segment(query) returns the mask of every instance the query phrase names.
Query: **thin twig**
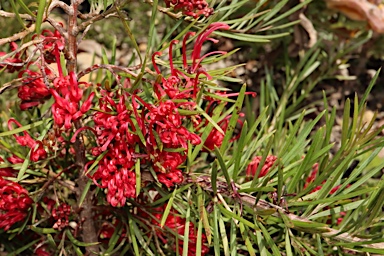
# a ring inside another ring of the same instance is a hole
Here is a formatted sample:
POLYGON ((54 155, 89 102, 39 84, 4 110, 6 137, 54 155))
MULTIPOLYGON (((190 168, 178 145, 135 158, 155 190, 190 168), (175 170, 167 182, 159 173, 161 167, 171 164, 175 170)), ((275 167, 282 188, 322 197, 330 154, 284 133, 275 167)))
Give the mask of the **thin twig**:
POLYGON ((35 24, 33 24, 25 30, 15 34, 9 37, 0 39, 0 46, 5 44, 8 43, 13 42, 17 40, 20 40, 27 36, 29 34, 35 31, 35 24))
POLYGON ((31 45, 35 45, 40 43, 44 41, 44 39, 37 39, 30 41, 26 43, 25 43, 16 49, 16 50, 9 53, 0 57, 0 61, 3 61, 8 58, 19 52, 20 52, 26 48, 30 47, 31 45))
POLYGON ((106 11, 93 17, 86 21, 85 21, 78 26, 78 30, 81 31, 85 30, 88 26, 93 24, 95 22, 101 20, 110 15, 113 15, 116 11, 116 7, 114 6, 112 7, 106 11))
MULTIPOLYGON (((257 198, 248 194, 244 193, 239 193, 240 197, 235 197, 242 201, 240 203, 244 204, 252 208, 255 211, 274 210, 276 211, 272 215, 276 217, 281 217, 281 214, 284 214, 286 218, 292 221, 296 221, 303 222, 310 224, 319 224, 317 223, 291 213, 282 207, 273 204, 261 199, 257 200, 257 198)), ((293 226, 293 230, 294 229, 311 233, 318 233, 324 237, 330 238, 344 242, 354 243, 363 242, 368 242, 372 240, 366 239, 356 237, 346 232, 343 233, 339 230, 328 227, 322 227, 321 232, 313 228, 305 228, 301 226, 293 226)), ((202 189, 207 191, 212 192, 212 189, 210 176, 202 175, 196 179, 190 178, 187 180, 190 182, 194 182, 200 185, 202 189)), ((226 197, 234 198, 233 197, 230 192, 231 190, 225 181, 217 181, 218 193, 226 197)), ((380 242, 382 243, 362 244, 360 245, 367 248, 380 249, 384 248, 384 242, 380 242)), ((314 225, 307 225, 310 226, 316 226, 314 225)))
MULTIPOLYGON (((15 13, 5 12, 7 11, 0 10, 0 15, 1 17, 14 18, 16 17, 15 13)), ((26 20, 35 20, 35 18, 27 14, 19 14, 19 17, 26 20)))
POLYGON ((132 72, 133 70, 137 70, 141 68, 141 65, 137 65, 132 67, 125 67, 108 64, 96 64, 78 73, 77 76, 78 78, 82 77, 87 74, 99 69, 104 69, 108 70, 112 73, 114 73, 114 71, 119 71, 130 74, 131 75, 134 77, 138 77, 136 76, 138 75, 132 72))

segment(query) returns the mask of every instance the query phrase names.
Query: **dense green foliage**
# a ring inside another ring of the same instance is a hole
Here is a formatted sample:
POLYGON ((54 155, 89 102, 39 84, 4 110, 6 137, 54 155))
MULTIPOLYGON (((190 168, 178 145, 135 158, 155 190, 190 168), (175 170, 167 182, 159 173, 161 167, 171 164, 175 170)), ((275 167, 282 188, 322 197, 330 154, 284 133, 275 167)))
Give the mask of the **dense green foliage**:
MULTIPOLYGON (((375 121, 380 115, 369 103, 371 92, 384 93, 374 86, 381 79, 379 70, 375 71, 370 82, 360 77, 363 72, 356 63, 360 58, 365 64, 381 57, 381 36, 367 29, 365 22, 351 21, 345 16, 327 8, 324 1, 259 0, 208 1, 214 15, 195 19, 160 1, 114 1, 93 0, 92 10, 99 8, 99 13, 89 13, 85 5, 80 6, 81 15, 74 19, 82 30, 74 39, 92 42, 91 46, 80 46, 75 65, 71 65, 69 39, 51 66, 53 74, 62 65, 64 75, 56 76, 61 79, 72 72, 80 79, 78 88, 84 89, 84 99, 75 103, 85 105, 88 98, 93 105, 65 129, 58 124, 51 108, 57 98, 43 99, 38 106, 21 111, 19 89, 23 84, 17 73, 7 72, 6 59, 0 56, 0 160, 0 181, 20 183, 32 200, 23 220, 7 228, 0 223, 0 250, 13 255, 35 254, 40 247, 40 255, 81 255, 95 251, 102 255, 353 255, 384 254, 383 209, 384 200, 383 159, 381 155, 384 146, 383 127, 375 121), (114 150, 107 145, 101 147, 97 138, 90 130, 78 132, 81 127, 98 127, 93 116, 118 112, 118 107, 102 109, 103 93, 118 96, 112 99, 117 106, 121 95, 121 103, 132 116, 132 132, 138 141, 132 149, 138 156, 131 170, 135 175, 134 195, 124 198, 123 204, 113 203, 107 196, 111 188, 95 185, 100 177, 94 174, 102 168, 104 156, 114 150), (166 99, 175 103, 188 133, 199 134, 200 145, 187 138, 185 147, 168 147, 156 129, 155 135, 145 130, 150 126, 151 105, 161 104, 166 99), (210 37, 218 39, 217 45, 205 40, 202 54, 218 50, 222 53, 206 57, 202 63, 205 74, 189 71, 183 63, 183 38, 190 32, 197 32, 188 39, 188 55, 197 49, 196 37, 219 22, 229 25, 229 29, 215 30, 210 37), (168 185, 159 178, 167 168, 151 163, 157 155, 149 152, 149 136, 153 136, 154 149, 163 152, 180 153, 185 159, 178 168, 182 171, 183 181, 168 185), (173 98, 168 94, 159 93, 156 86, 170 77, 179 75, 184 83, 198 81, 198 93, 190 98, 173 98), (27 147, 16 140, 25 130, 37 141, 42 141, 49 156, 31 160, 37 144, 27 147), (350 98, 343 98, 336 104, 332 97, 339 88, 352 84, 350 98), (57 229, 56 212, 67 213, 63 205, 70 205, 69 223, 57 229), (220 134, 221 141, 208 146, 212 131, 220 134), (94 239, 85 232, 87 225, 94 226, 94 239), (105 151, 95 154, 91 150, 97 145, 105 151), (2 173, 11 168, 16 175, 7 176, 2 173), (163 56, 153 57, 155 66, 151 58, 156 51, 163 52, 163 56), (167 57, 169 46, 173 47, 173 58, 167 57), (21 123, 19 128, 8 122, 14 119, 21 123), (7 158, 17 156, 21 161, 13 163, 7 158), (140 126, 139 115, 149 124, 140 126), (195 127, 193 123, 200 119, 205 121, 195 127), (314 31, 308 31, 308 24, 313 25, 314 31), (92 209, 86 216, 85 207, 92 209), (174 74, 174 65, 180 71, 174 74), (175 38, 179 44, 171 43, 175 38)), ((10 53, 10 47, 4 39, 8 37, 20 47, 40 38, 33 35, 57 25, 60 20, 66 30, 70 27, 71 15, 58 5, 53 10, 49 9, 56 1, 1 1, 0 25, 11 28, 0 32, 1 52, 10 53), (33 23, 34 28, 17 40, 11 36, 31 28, 33 23)), ((21 51, 24 56, 42 55, 41 44, 21 51)), ((9 194, 0 188, 0 216, 7 215, 2 205, 9 194)), ((55 79, 43 81, 51 90, 56 86, 55 79)), ((83 1, 73 0, 68 8, 83 1)))

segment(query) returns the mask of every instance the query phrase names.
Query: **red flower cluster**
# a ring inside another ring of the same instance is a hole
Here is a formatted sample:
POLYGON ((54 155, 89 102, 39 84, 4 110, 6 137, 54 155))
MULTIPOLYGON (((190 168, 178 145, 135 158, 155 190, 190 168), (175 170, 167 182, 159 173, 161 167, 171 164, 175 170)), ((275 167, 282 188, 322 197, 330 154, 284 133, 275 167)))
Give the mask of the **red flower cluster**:
MULTIPOLYGON (((167 205, 163 206, 155 209, 155 213, 153 215, 152 223, 157 226, 156 233, 163 243, 171 242, 166 239, 170 237, 170 233, 167 232, 167 228, 173 231, 172 236, 175 232, 179 236, 184 236, 186 225, 186 219, 181 217, 174 209, 171 210, 166 220, 163 228, 160 227, 160 221, 167 205)), ((196 256, 197 232, 194 225, 191 221, 189 224, 188 247, 188 256, 196 256)), ((202 234, 202 241, 201 255, 205 255, 209 252, 209 248, 205 244, 207 241, 205 234, 202 234)), ((182 238, 178 237, 178 246, 179 254, 181 255, 183 251, 184 242, 182 238)), ((173 246, 174 250, 176 250, 176 246, 174 243, 173 246)))
MULTIPOLYGON (((48 88, 45 84, 43 79, 43 75, 37 72, 27 69, 19 72, 19 78, 23 77, 24 74, 26 74, 25 78, 22 80, 23 86, 19 87, 18 92, 18 96, 22 101, 20 105, 21 110, 25 110, 31 107, 37 106, 45 101, 51 97, 51 94, 48 88)), ((51 73, 49 69, 44 70, 47 76, 51 73)))
POLYGON ((63 127, 67 130, 71 128, 73 122, 77 120, 91 108, 92 104, 92 100, 94 96, 94 92, 90 94, 85 102, 80 107, 79 104, 83 96, 83 89, 80 88, 76 76, 73 72, 70 72, 68 76, 63 76, 60 65, 58 63, 59 72, 59 76, 54 81, 54 85, 55 89, 49 89, 54 98, 55 102, 52 106, 52 112, 54 119, 55 123, 60 127, 65 126, 63 127))
POLYGON ((97 137, 97 142, 99 146, 92 149, 92 155, 98 156, 105 151, 109 150, 99 163, 98 168, 92 177, 95 183, 102 188, 107 188, 107 200, 113 206, 123 206, 127 198, 131 198, 135 197, 136 178, 133 168, 136 160, 134 157, 135 151, 135 145, 141 141, 138 135, 134 133, 136 130, 131 117, 132 111, 127 109, 125 104, 126 96, 102 90, 101 92, 102 96, 99 100, 99 107, 100 111, 96 112, 93 119, 95 124, 94 132, 97 137), (119 102, 115 103, 114 98, 120 98, 119 102), (100 183, 96 182, 100 179, 100 183))
MULTIPOLYGON (((101 97, 99 101, 99 110, 94 115, 94 128, 84 128, 77 130, 71 141, 73 142, 78 133, 85 129, 90 129, 95 133, 98 146, 92 149, 92 155, 97 156, 104 152, 108 151, 99 162, 98 167, 92 178, 99 187, 106 188, 108 202, 113 206, 123 206, 128 198, 136 197, 136 178, 134 166, 139 158, 142 165, 147 164, 151 166, 156 173, 159 182, 169 187, 179 184, 183 181, 182 171, 178 168, 186 159, 189 145, 197 145, 201 143, 200 136, 186 128, 192 119, 196 121, 192 127, 196 127, 203 117, 199 115, 189 116, 181 116, 178 109, 194 110, 196 103, 196 96, 198 92, 199 76, 203 73, 208 79, 212 79, 209 75, 201 66, 201 61, 206 57, 213 54, 224 54, 225 52, 213 52, 200 57, 203 42, 207 40, 216 41, 207 37, 215 30, 220 28, 229 29, 228 25, 221 23, 214 23, 205 31, 198 36, 189 61, 187 61, 186 44, 187 39, 192 33, 187 34, 183 41, 183 67, 186 72, 196 76, 192 77, 175 68, 173 64, 172 47, 177 41, 171 42, 169 52, 171 77, 166 78, 162 77, 161 81, 155 82, 154 89, 156 98, 150 103, 143 100, 138 90, 130 94, 122 90, 111 92, 101 90, 101 97)), ((152 58, 155 71, 161 76, 160 70, 156 64, 155 57, 162 54, 157 51, 152 58)))
MULTIPOLYGON (((44 149, 43 144, 41 141, 37 141, 33 139, 32 138, 26 131, 23 131, 24 135, 14 135, 18 144, 22 146, 26 146, 30 148, 31 150, 30 159, 34 162, 36 162, 47 157, 47 153, 44 149)), ((12 118, 8 120, 8 126, 9 130, 12 130, 12 123, 14 123, 19 127, 23 126, 19 123, 19 122, 12 118)))
MULTIPOLYGON (((0 168, 0 177, 14 177, 15 175, 15 170, 13 168, 9 167, 4 167, 6 168, 0 168)), ((0 157, 0 164, 4 162, 4 159, 0 157)), ((10 161, 9 158, 6 160, 10 161)))
POLYGON ((28 191, 17 183, 4 179, 0 176, 0 229, 4 229, 6 231, 11 228, 12 225, 25 219, 28 209, 32 206, 33 201, 28 195, 28 191))
POLYGON ((180 10, 184 13, 182 14, 195 18, 200 17, 198 16, 203 15, 207 17, 213 14, 213 8, 209 8, 209 7, 208 3, 204 0, 164 0, 166 4, 167 7, 173 6, 175 10, 180 10))
POLYGON ((65 203, 64 203, 52 210, 52 216, 56 221, 53 226, 54 229, 58 229, 60 231, 69 225, 69 221, 68 218, 71 212, 71 206, 65 203))
POLYGON ((58 52, 63 50, 65 46, 65 40, 60 33, 56 30, 53 32, 49 30, 43 30, 40 36, 40 38, 44 39, 43 43, 44 55, 44 59, 47 63, 51 64, 52 63, 57 62, 57 56, 58 52))
MULTIPOLYGON (((13 58, 6 58, 3 62, 7 64, 0 64, 0 69, 5 68, 10 73, 14 73, 15 71, 19 71, 24 66, 20 65, 21 66, 15 65, 11 65, 14 64, 23 63, 23 60, 21 59, 20 58, 21 53, 19 52, 18 54, 17 52, 13 58)), ((17 50, 18 47, 16 43, 15 42, 11 42, 10 45, 10 50, 13 51, 17 50)), ((5 56, 6 54, 6 52, 0 52, 0 57, 5 56)))
MULTIPOLYGON (((51 93, 43 78, 44 76, 47 81, 53 74, 48 68, 44 68, 44 74, 31 70, 27 66, 27 69, 19 72, 18 77, 20 78, 25 77, 22 81, 23 85, 18 88, 18 96, 22 101, 20 107, 22 111, 40 104, 51 97, 51 93)), ((48 30, 43 30, 42 35, 39 37, 45 39, 42 43, 44 50, 45 62, 49 64, 55 62, 60 63, 59 52, 64 49, 64 39, 58 31, 56 30, 52 32, 48 30)), ((20 53, 16 53, 14 58, 8 58, 4 61, 11 64, 6 65, 6 69, 10 72, 18 71, 24 67, 12 65, 12 63, 24 63, 20 58, 20 53)), ((17 44, 13 42, 11 44, 11 50, 14 51, 17 49, 17 44)), ((6 54, 0 51, 0 57, 6 54)), ((0 68, 5 66, 0 64, 0 68)), ((61 67, 59 71, 61 73, 61 67)), ((36 34, 33 38, 37 36, 36 34)))
MULTIPOLYGON (((254 177, 258 168, 259 165, 262 158, 262 156, 258 156, 254 157, 250 164, 248 166, 246 171, 246 175, 249 177, 254 177)), ((267 156, 267 157, 261 170, 258 176, 260 179, 260 177, 264 177, 270 170, 272 166, 277 159, 277 157, 275 156, 267 156)))

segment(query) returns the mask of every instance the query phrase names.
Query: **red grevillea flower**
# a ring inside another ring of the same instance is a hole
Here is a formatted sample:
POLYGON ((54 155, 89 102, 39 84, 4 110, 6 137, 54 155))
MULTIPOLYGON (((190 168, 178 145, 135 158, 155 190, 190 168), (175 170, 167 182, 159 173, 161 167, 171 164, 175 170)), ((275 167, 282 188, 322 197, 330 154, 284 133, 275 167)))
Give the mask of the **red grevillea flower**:
POLYGON ((65 203, 64 203, 52 210, 52 216, 55 220, 56 221, 53 226, 53 228, 58 230, 61 231, 61 230, 69 225, 69 219, 68 219, 71 212, 71 206, 65 203))
MULTIPOLYGON (((190 57, 187 56, 186 44, 189 37, 195 34, 194 32, 187 33, 183 40, 182 47, 182 51, 183 67, 186 72, 190 74, 195 74, 195 77, 189 77, 175 67, 173 61, 172 49, 174 44, 179 42, 176 40, 171 41, 169 49, 169 56, 171 76, 167 79, 163 77, 161 83, 155 83, 155 91, 159 99, 166 95, 172 99, 180 99, 195 98, 197 93, 197 87, 199 83, 199 77, 204 74, 208 80, 212 79, 210 75, 202 68, 201 63, 207 57, 216 54, 227 54, 223 51, 214 51, 201 56, 202 47, 204 42, 208 40, 215 43, 218 41, 208 37, 214 31, 220 29, 229 29, 228 24, 218 22, 212 24, 203 32, 197 37, 195 44, 190 57)), ((152 55, 152 60, 156 73, 161 74, 160 70, 155 61, 155 57, 162 54, 161 52, 157 52, 152 55)))
POLYGON ((128 160, 124 161, 124 155, 122 155, 127 153, 117 149, 113 151, 110 151, 104 156, 100 162, 97 170, 92 177, 96 185, 102 188, 107 188, 107 200, 112 206, 116 207, 120 207, 124 206, 127 198, 134 198, 136 194, 136 176, 134 170, 133 171, 134 162, 128 160))
POLYGON ((34 250, 34 254, 37 256, 49 256, 53 255, 49 250, 47 245, 43 245, 38 247, 34 250))
MULTIPOLYGON (((0 177, 15 177, 15 170, 13 168, 9 167, 4 167, 6 168, 0 168, 0 177)), ((0 157, 0 164, 3 163, 4 163, 4 159, 0 157)))
MULTIPOLYGON (((101 91, 102 96, 99 100, 99 111, 94 114, 94 119, 95 127, 91 130, 95 133, 98 146, 92 149, 92 155, 97 156, 108 150, 105 156, 100 160, 97 171, 93 174, 92 178, 97 186, 107 189, 107 200, 113 207, 120 207, 125 205, 126 199, 135 197, 136 193, 136 176, 133 169, 136 161, 135 152, 135 145, 140 143, 140 138, 134 133, 135 127, 131 118, 132 111, 127 109, 125 103, 128 96, 108 92, 106 91, 101 91), (116 104, 114 98, 120 98, 116 104)), ((80 130, 75 133, 73 140, 80 130)))
MULTIPOLYGON (((156 213, 153 214, 154 219, 152 219, 152 223, 157 226, 156 233, 163 243, 171 242, 166 239, 173 236, 173 234, 175 233, 179 235, 182 236, 184 235, 186 224, 186 219, 181 217, 174 209, 172 209, 166 219, 164 227, 160 228, 160 221, 162 218, 163 213, 167 205, 163 206, 155 209, 156 213), (168 229, 172 230, 174 233, 170 233, 167 232, 167 228, 168 229)), ((188 246, 188 256, 195 256, 196 254, 197 235, 197 231, 193 223, 191 222, 189 223, 188 246)), ((205 255, 209 252, 209 248, 205 244, 207 241, 205 234, 202 234, 202 241, 201 255, 205 255)), ((181 255, 183 251, 184 242, 182 238, 178 238, 178 244, 179 254, 181 255)), ((176 246, 174 243, 173 246, 174 250, 176 250, 176 246)), ((176 239, 176 237, 173 238, 176 239)))
MULTIPOLYGON (((248 166, 246 171, 246 175, 249 177, 254 177, 255 175, 262 158, 262 156, 257 156, 255 157, 254 157, 250 164, 248 166)), ((261 170, 258 176, 259 178, 265 176, 270 170, 272 166, 277 159, 277 157, 275 156, 267 156, 267 157, 261 170)))
MULTIPOLYGON (((224 133, 215 128, 213 128, 209 135, 204 143, 204 147, 203 151, 210 151, 214 150, 215 146, 219 148, 222 144, 223 140, 225 136, 225 131, 226 133, 229 123, 230 119, 233 115, 230 115, 226 117, 221 121, 218 124, 224 133)), ((238 139, 239 135, 231 139, 230 141, 234 141, 238 139)), ((238 120, 237 123, 243 124, 242 121, 238 120)), ((244 114, 240 112, 239 116, 244 116, 244 114)), ((206 121, 206 124, 208 124, 208 121, 206 121)))
MULTIPOLYGON (((30 148, 31 150, 30 159, 34 162, 36 162, 47 157, 47 153, 44 149, 43 144, 41 141, 34 140, 26 131, 22 131, 24 135, 18 135, 14 134, 14 136, 18 144, 22 146, 26 146, 30 148)), ((12 130, 12 123, 16 124, 19 127, 23 126, 19 123, 19 122, 12 118, 8 120, 8 126, 9 130, 12 130)))
POLYGON ((0 229, 4 229, 6 232, 14 224, 18 222, 23 221, 27 215, 27 210, 32 206, 33 201, 28 195, 27 190, 17 183, 4 179, 0 176, 0 229))
MULTIPOLYGON (((5 67, 8 72, 11 73, 18 71, 23 68, 23 65, 11 65, 14 64, 23 63, 23 60, 21 59, 20 58, 21 53, 19 52, 18 54, 17 52, 13 58, 7 58, 3 61, 1 61, 5 64, 0 64, 0 69, 4 68, 5 67)), ((16 43, 15 42, 11 42, 10 45, 10 49, 11 51, 15 51, 18 47, 16 43)), ((0 57, 6 55, 6 52, 0 52, 0 57)))
MULTIPOLYGON (((115 231, 116 227, 118 227, 119 224, 120 226, 120 221, 117 219, 115 218, 110 222, 105 221, 101 226, 99 233, 99 237, 100 241, 108 244, 115 231)), ((126 229, 123 227, 117 243, 119 243, 126 237, 127 237, 126 233, 126 229)))
POLYGON ((79 106, 80 101, 83 95, 83 90, 79 86, 75 73, 71 72, 70 71, 69 75, 64 77, 60 71, 60 76, 54 81, 54 85, 56 89, 49 89, 54 98, 55 102, 52 106, 52 112, 54 119, 55 123, 60 127, 64 126, 67 130, 71 128, 73 122, 77 120, 91 108, 92 104, 92 100, 95 94, 92 92, 81 106, 79 106))
MULTIPOLYGON (((43 75, 37 72, 27 69, 20 72, 18 76, 20 78, 24 76, 24 79, 22 80, 23 86, 18 87, 18 97, 23 101, 20 105, 21 111, 40 104, 51 97, 51 94, 48 87, 44 84, 43 75)), ((51 73, 47 68, 45 71, 47 76, 51 73)))
MULTIPOLYGON (((59 32, 60 31, 56 30, 53 32, 49 30, 43 30, 40 36, 40 38, 44 39, 43 41, 44 57, 45 61, 49 64, 57 62, 56 54, 57 56, 59 52, 63 50, 65 46, 65 40, 59 32)), ((35 34, 33 38, 38 37, 35 34)), ((60 25, 62 25, 61 22, 60 25)))
POLYGON ((167 7, 173 6, 175 10, 180 10, 184 13, 182 14, 196 18, 200 16, 201 15, 205 15, 203 16, 207 17, 213 14, 213 8, 209 8, 209 7, 208 3, 204 0, 164 0, 166 4, 167 7))
POLYGON ((7 158, 7 159, 10 163, 14 164, 23 163, 24 161, 25 160, 15 155, 13 155, 7 158))
POLYGON ((156 145, 156 140, 152 130, 156 131, 161 141, 166 148, 181 148, 188 149, 188 141, 190 141, 192 145, 197 145, 201 143, 201 140, 199 136, 193 133, 188 131, 182 124, 180 115, 174 102, 167 100, 167 101, 159 103, 159 106, 155 107, 150 106, 150 110, 146 117, 147 121, 149 124, 149 130, 150 134, 148 142, 153 145, 156 145))

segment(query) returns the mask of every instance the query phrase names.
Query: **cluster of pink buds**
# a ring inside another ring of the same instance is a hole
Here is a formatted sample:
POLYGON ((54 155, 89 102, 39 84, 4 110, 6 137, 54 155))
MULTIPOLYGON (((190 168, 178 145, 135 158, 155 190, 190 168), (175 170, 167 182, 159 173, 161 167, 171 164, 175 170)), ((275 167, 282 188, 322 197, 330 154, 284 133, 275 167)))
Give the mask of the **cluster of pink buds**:
POLYGON ((17 183, 4 179, 0 176, 0 229, 4 229, 6 231, 11 228, 12 225, 16 223, 24 220, 28 214, 27 211, 32 206, 33 200, 29 196, 27 190, 17 183))
MULTIPOLYGON (((26 146, 30 148, 31 150, 30 159, 34 162, 36 162, 47 157, 47 153, 44 149, 43 144, 41 141, 34 140, 25 130, 23 133, 25 135, 17 135, 15 134, 14 136, 18 144, 22 146, 26 146)), ((9 130, 12 130, 12 123, 16 124, 19 127, 23 126, 19 123, 19 122, 12 118, 8 120, 8 126, 9 130)))
MULTIPOLYGON (((166 204, 163 206, 155 209, 155 213, 153 215, 152 223, 157 226, 156 233, 159 238, 165 244, 170 242, 165 238, 169 238, 169 233, 173 234, 175 240, 178 239, 178 246, 179 254, 182 255, 183 251, 184 242, 182 238, 178 237, 176 239, 175 234, 179 236, 184 236, 186 225, 186 219, 181 217, 174 209, 172 209, 166 219, 164 227, 160 228, 160 221, 162 218, 163 213, 167 205, 166 204), (171 230, 171 232, 167 232, 167 229, 171 230)), ((194 224, 191 222, 189 223, 188 246, 188 256, 192 256, 196 255, 197 231, 194 224)), ((202 243, 201 251, 201 255, 205 255, 209 252, 209 248, 205 244, 207 241, 205 234, 202 234, 202 238, 201 245, 202 243)), ((176 250, 176 246, 174 243, 173 246, 174 250, 176 250)))
POLYGON ((69 225, 69 220, 68 218, 71 212, 71 206, 65 203, 63 203, 56 208, 52 210, 52 216, 55 220, 56 221, 53 226, 53 228, 58 230, 61 231, 61 230, 69 225))
POLYGON ((209 8, 209 7, 208 3, 204 0, 165 0, 166 6, 168 7, 173 6, 176 11, 178 10, 182 11, 184 15, 190 16, 194 18, 196 18, 202 15, 206 17, 207 17, 213 14, 213 8, 209 8))
MULTIPOLYGON (((251 162, 248 166, 246 171, 246 175, 249 177, 254 177, 256 174, 256 172, 262 159, 262 156, 255 156, 251 162)), ((268 174, 268 173, 273 165, 277 159, 277 157, 272 155, 271 156, 267 156, 267 157, 261 170, 258 176, 258 178, 263 177, 268 174)))

